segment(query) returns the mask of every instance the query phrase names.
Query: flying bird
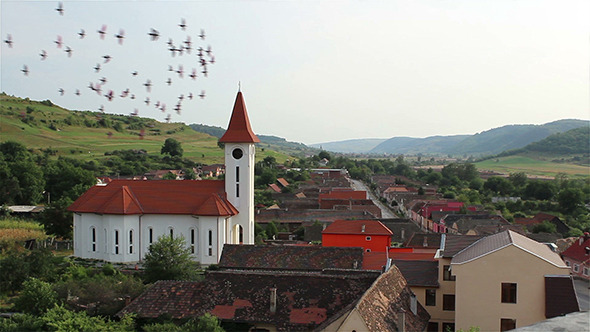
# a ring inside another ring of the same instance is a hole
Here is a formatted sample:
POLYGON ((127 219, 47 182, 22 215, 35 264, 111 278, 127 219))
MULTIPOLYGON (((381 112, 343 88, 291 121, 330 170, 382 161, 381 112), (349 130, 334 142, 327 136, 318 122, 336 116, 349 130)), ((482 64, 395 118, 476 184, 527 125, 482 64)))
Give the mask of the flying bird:
POLYGON ((44 50, 43 49, 39 55, 41 56, 41 60, 45 60, 47 57, 47 52, 44 50))
POLYGON ((172 83, 172 82, 171 78, 168 78, 168 81, 167 79, 166 83, 169 87, 172 83))
POLYGON ((204 99, 206 95, 205 94, 205 90, 203 90, 202 90, 200 95, 199 93, 199 97, 202 99, 204 99))
POLYGON ((105 34, 106 36, 106 32, 107 26, 106 25, 102 25, 101 29, 96 31, 98 32, 101 39, 104 40, 105 34))
POLYGON ((166 122, 169 123, 171 119, 171 115, 169 113, 165 119, 166 122))
POLYGON ((150 37, 152 41, 156 41, 159 37, 159 32, 156 30, 152 28, 151 28, 149 33, 148 34, 150 37))
POLYGON ((104 85, 107 81, 108 80, 104 77, 103 77, 100 79, 99 80, 101 83, 102 84, 104 85))
POLYGON ((151 80, 148 79, 143 85, 145 86, 147 91, 150 92, 151 92, 151 87, 152 85, 151 80))
POLYGON ((109 90, 109 92, 108 93, 104 95, 109 101, 113 101, 112 100, 114 97, 113 93, 114 94, 113 90, 109 90))
POLYGON ((93 68, 95 72, 96 73, 100 72, 101 66, 101 65, 97 63, 95 67, 93 68))
POLYGON ((135 95, 136 94, 131 94, 130 99, 134 100, 136 98, 135 95))
POLYGON ((58 6, 55 10, 62 16, 64 15, 64 11, 63 4, 64 3, 60 2, 59 1, 58 6))
POLYGON ((81 29, 79 33, 77 34, 81 37, 79 38, 82 39, 84 38, 86 34, 84 29, 81 29))
POLYGON ((25 74, 23 75, 28 76, 29 70, 27 65, 23 65, 23 69, 20 70, 25 74))
POLYGON ((80 96, 80 94, 81 94, 79 89, 76 89, 75 95, 80 96))
POLYGON ((117 34, 115 34, 115 36, 118 40, 118 42, 121 46, 123 44, 123 40, 125 37, 124 38, 125 33, 123 29, 120 29, 119 33, 117 34))
POLYGON ((57 46, 57 48, 61 48, 63 43, 62 38, 59 34, 57 37, 57 40, 53 42, 55 42, 57 46))
POLYGON ((192 100, 193 98, 193 94, 194 93, 190 92, 187 97, 188 97, 189 100, 192 100))
POLYGON ((188 76, 190 77, 194 80, 196 80, 197 76, 197 72, 195 68, 193 68, 191 74, 188 76))
POLYGON ((101 105, 99 108, 99 111, 104 112, 105 111, 104 106, 105 105, 101 105))
POLYGON ((181 24, 180 22, 179 26, 183 31, 186 30, 187 25, 186 24, 186 20, 183 18, 181 18, 181 24))
POLYGON ((211 56, 209 63, 212 64, 216 63, 215 62, 215 57, 213 56, 211 56))
POLYGON ((145 102, 146 105, 149 105, 150 103, 150 99, 151 98, 147 97, 144 102, 145 102))
POLYGON ((138 109, 136 108, 135 107, 134 112, 130 113, 131 116, 137 116, 138 114, 138 109))
POLYGON ((109 55, 104 55, 103 58, 105 59, 104 63, 107 63, 113 58, 109 55))
POLYGON ((199 36, 202 40, 205 40, 205 36, 206 37, 204 29, 201 29, 201 32, 199 36))
POLYGON ((131 74, 133 75, 131 76, 137 76, 138 74, 138 72, 137 71, 133 71, 131 74))
POLYGON ((7 36, 5 40, 4 41, 11 49, 12 47, 13 42, 11 34, 7 34, 7 36))
POLYGON ((65 91, 63 88, 59 88, 58 91, 62 97, 64 95, 65 91))
POLYGON ((177 71, 176 69, 176 73, 180 76, 179 77, 183 78, 183 72, 184 74, 183 66, 181 65, 179 65, 177 71))
POLYGON ((65 51, 68 55, 68 57, 71 57, 73 50, 68 46, 67 45, 65 51))
POLYGON ((169 65, 168 66, 168 70, 169 72, 173 72, 174 70, 173 66, 169 65))

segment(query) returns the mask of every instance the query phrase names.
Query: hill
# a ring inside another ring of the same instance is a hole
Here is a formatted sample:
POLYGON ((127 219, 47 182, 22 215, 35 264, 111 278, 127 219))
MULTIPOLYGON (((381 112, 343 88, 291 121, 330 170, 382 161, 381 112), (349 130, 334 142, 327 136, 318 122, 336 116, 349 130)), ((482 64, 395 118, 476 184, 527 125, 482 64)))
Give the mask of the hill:
POLYGON ((354 139, 341 141, 329 142, 315 144, 309 145, 312 147, 325 150, 327 151, 343 153, 365 153, 370 151, 378 145, 385 141, 387 139, 354 139))
POLYGON ((522 148, 529 144, 543 139, 553 134, 567 131, 575 128, 586 127, 590 126, 590 121, 570 119, 551 122, 541 125, 509 125, 496 128, 472 135, 440 136, 435 136, 424 138, 394 137, 380 144, 369 152, 374 153, 403 154, 444 154, 460 156, 467 155, 481 156, 497 154, 507 150, 522 148))
MULTIPOLYGON (((256 134, 261 142, 256 146, 262 149, 266 149, 266 148, 286 154, 299 157, 303 157, 307 154, 315 154, 319 152, 318 149, 311 148, 302 143, 288 141, 285 139, 277 136, 256 134)), ((225 129, 220 127, 201 124, 190 124, 189 126, 195 131, 203 133, 219 138, 225 133, 225 129)))
MULTIPOLYGON (((216 137, 196 131, 183 123, 163 123, 153 119, 88 111, 73 111, 62 108, 47 100, 41 102, 9 96, 3 93, 0 96, 0 141, 15 141, 23 144, 30 149, 47 153, 54 157, 63 156, 85 160, 105 158, 105 153, 117 150, 142 149, 151 154, 159 154, 164 142, 167 138, 174 138, 183 144, 184 156, 196 162, 207 164, 223 162, 223 150, 218 147, 216 137)), ((257 148, 257 160, 273 155, 280 163, 292 157, 286 154, 269 149, 257 148)))

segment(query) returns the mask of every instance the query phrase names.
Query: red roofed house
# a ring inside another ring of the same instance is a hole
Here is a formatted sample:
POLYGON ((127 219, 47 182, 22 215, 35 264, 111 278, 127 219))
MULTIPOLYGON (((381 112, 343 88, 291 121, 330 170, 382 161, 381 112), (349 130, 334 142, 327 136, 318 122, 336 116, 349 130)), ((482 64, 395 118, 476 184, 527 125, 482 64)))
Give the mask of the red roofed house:
POLYGON ((362 247, 367 252, 386 252, 391 245, 391 238, 393 234, 387 227, 377 220, 336 220, 322 231, 322 246, 329 247, 362 247))
POLYGON ((586 279, 590 279, 590 235, 587 231, 586 233, 574 242, 569 248, 564 251, 561 255, 567 266, 569 266, 573 275, 586 279))
POLYGON ((117 180, 92 187, 75 201, 67 210, 74 212, 74 256, 123 263, 142 261, 151 243, 161 236, 183 236, 195 259, 203 264, 217 264, 224 244, 254 244, 254 182, 255 144, 259 141, 250 126, 242 93, 238 91, 228 129, 218 142, 225 143, 225 180, 176 181, 172 180, 147 181, 117 180))

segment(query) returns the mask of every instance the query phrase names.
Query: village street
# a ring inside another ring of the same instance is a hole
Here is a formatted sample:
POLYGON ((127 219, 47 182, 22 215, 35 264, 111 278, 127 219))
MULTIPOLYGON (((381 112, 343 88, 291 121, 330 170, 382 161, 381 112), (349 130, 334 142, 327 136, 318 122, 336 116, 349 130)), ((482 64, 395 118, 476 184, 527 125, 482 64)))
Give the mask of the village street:
POLYGON ((369 197, 374 203, 376 205, 381 209, 382 217, 384 219, 389 219, 398 218, 398 216, 393 213, 393 211, 383 204, 362 181, 351 179, 351 185, 354 190, 360 190, 368 192, 369 197))

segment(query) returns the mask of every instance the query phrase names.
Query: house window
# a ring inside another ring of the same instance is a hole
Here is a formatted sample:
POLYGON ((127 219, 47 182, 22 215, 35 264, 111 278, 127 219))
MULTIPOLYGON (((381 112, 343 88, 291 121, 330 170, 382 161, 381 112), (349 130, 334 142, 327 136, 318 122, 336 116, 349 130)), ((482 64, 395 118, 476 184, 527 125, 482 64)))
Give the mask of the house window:
POLYGON ((91 227, 91 250, 92 252, 96 252, 96 231, 95 227, 91 227))
POLYGON ((107 228, 103 229, 104 233, 104 252, 107 253, 108 251, 108 244, 107 240, 108 242, 107 233, 107 229, 105 229, 107 228))
POLYGON ((153 228, 149 227, 148 230, 148 243, 151 245, 153 242, 153 228))
POLYGON ((513 319, 502 318, 500 324, 500 331, 505 331, 512 330, 516 328, 516 321, 517 320, 513 319))
POLYGON ((366 241, 371 241, 371 236, 366 236, 366 241))
POLYGON ((436 289, 426 289, 425 300, 425 305, 428 306, 435 306, 436 304, 436 289))
POLYGON ((193 228, 191 228, 190 231, 190 246, 191 254, 195 254, 196 252, 196 230, 193 228))
POLYGON ((455 331, 455 324, 453 323, 442 323, 442 331, 444 332, 448 332, 448 331, 452 332, 455 331))
POLYGON ((240 180, 239 166, 236 166, 236 182, 239 182, 240 180))
POLYGON ((443 280, 448 281, 454 281, 456 280, 456 276, 452 275, 451 272, 450 265, 444 265, 443 268, 443 280))
POLYGON ((443 297, 443 310, 446 311, 454 311, 455 309, 455 295, 453 294, 444 294, 443 297))
POLYGON ((239 192, 240 194, 239 188, 239 184, 236 184, 236 197, 240 197, 239 192))
POLYGON ((175 238, 174 237, 174 229, 171 227, 169 227, 169 234, 171 239, 175 238))
POLYGON ((573 271, 575 272, 579 272, 579 264, 574 264, 573 271))
POLYGON ((569 261, 567 259, 565 262, 568 267, 572 266, 571 265, 569 261))
POLYGON ((209 230, 208 233, 208 246, 209 246, 208 250, 208 254, 209 256, 213 256, 212 248, 213 242, 213 234, 212 230, 209 230))
POLYGON ((114 232, 114 248, 115 254, 119 254, 119 232, 120 231, 116 230, 114 232))
POLYGON ((438 322, 429 322, 427 326, 427 332, 438 332, 438 322))
POLYGON ((587 276, 590 274, 590 269, 586 267, 584 267, 583 270, 583 274, 587 276))
POLYGON ((415 315, 417 314, 417 300, 416 295, 412 293, 410 296, 410 308, 411 312, 415 315))
POLYGON ((134 246, 133 239, 133 230, 129 230, 129 254, 133 254, 133 249, 134 251, 133 244, 134 246))
POLYGON ((371 249, 366 249, 366 252, 371 252, 371 249))
POLYGON ((502 283, 501 286, 501 299, 502 303, 516 303, 517 301, 517 284, 515 283, 502 283))

